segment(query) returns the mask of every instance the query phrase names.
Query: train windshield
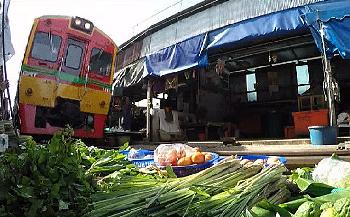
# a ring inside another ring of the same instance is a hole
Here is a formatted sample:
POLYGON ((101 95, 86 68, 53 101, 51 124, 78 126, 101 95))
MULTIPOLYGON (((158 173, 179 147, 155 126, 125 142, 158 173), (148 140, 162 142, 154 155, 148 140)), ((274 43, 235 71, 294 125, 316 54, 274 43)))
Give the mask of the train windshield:
POLYGON ((55 62, 56 62, 58 57, 61 41, 61 37, 56 35, 42 32, 37 32, 35 36, 32 50, 31 54, 33 58, 46 61, 55 62))
POLYGON ((97 48, 93 48, 91 53, 90 64, 89 62, 90 70, 90 71, 104 76, 109 76, 111 70, 112 60, 112 54, 109 53, 97 48))

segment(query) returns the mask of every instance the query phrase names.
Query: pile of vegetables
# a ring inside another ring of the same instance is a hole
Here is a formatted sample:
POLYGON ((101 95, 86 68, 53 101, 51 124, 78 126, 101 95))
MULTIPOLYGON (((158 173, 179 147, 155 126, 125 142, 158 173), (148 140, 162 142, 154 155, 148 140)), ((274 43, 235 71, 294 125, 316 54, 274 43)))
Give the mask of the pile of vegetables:
POLYGON ((74 216, 80 216, 89 211, 89 204, 91 199, 92 187, 92 181, 89 177, 85 175, 85 171, 81 165, 82 159, 78 149, 76 140, 70 138, 71 133, 67 130, 54 136, 48 144, 44 145, 36 144, 33 140, 28 141, 22 146, 16 149, 9 150, 0 156, 0 216, 16 217, 21 216, 35 217, 40 216, 65 216, 69 217, 74 216))
MULTIPOLYGON (((53 136, 51 140, 46 144, 38 144, 32 140, 29 140, 25 143, 17 148, 8 150, 4 153, 0 155, 0 216, 12 217, 24 216, 28 217, 47 216, 65 216, 69 217, 76 216, 82 216, 91 210, 90 206, 92 199, 92 193, 108 187, 105 183, 109 177, 134 176, 154 177, 149 175, 140 175, 139 169, 127 160, 125 155, 121 154, 119 150, 106 150, 93 147, 88 147, 80 141, 72 138, 72 129, 67 128, 63 131, 53 136)), ((127 145, 121 149, 127 148, 127 145)))
POLYGON ((350 164, 339 160, 335 156, 323 160, 315 169, 307 168, 298 168, 288 177, 284 175, 287 170, 279 161, 277 157, 270 157, 266 162, 262 160, 251 161, 238 159, 233 157, 227 158, 216 165, 189 176, 177 178, 170 166, 182 166, 203 163, 211 159, 211 155, 182 145, 172 149, 156 152, 158 163, 164 163, 164 171, 153 165, 146 168, 139 168, 127 160, 127 156, 119 152, 128 148, 127 144, 119 150, 108 150, 87 146, 79 140, 72 139, 72 129, 67 129, 55 135, 47 144, 38 144, 32 140, 17 148, 9 150, 0 155, 0 217, 32 216, 65 217, 77 216, 92 217, 148 217, 175 216, 264 217, 274 217, 278 214, 284 217, 350 217, 350 190, 345 189, 349 186, 350 164))
POLYGON ((266 203, 262 205, 258 203, 256 207, 259 212, 254 215, 260 217, 276 216, 276 212, 280 214, 280 216, 291 217, 350 217, 350 189, 342 188, 335 188, 338 186, 343 186, 348 182, 333 182, 335 186, 328 185, 329 181, 326 180, 337 180, 337 177, 344 177, 343 171, 347 172, 347 167, 338 167, 334 167, 334 163, 339 164, 349 164, 346 162, 342 162, 335 156, 324 159, 318 164, 316 168, 299 168, 293 171, 289 178, 289 179, 296 187, 294 194, 295 198, 288 202, 280 204, 276 206, 272 204, 266 203), (330 171, 334 168, 337 168, 338 174, 330 171), (319 177, 322 177, 325 182, 319 182, 319 177), (333 177, 328 177, 328 174, 333 173, 333 177), (320 168, 323 168, 323 175, 321 170, 320 168), (325 162, 330 163, 326 166, 325 162), (313 179, 317 176, 317 180, 313 179))
POLYGON ((129 178, 124 177, 113 180, 115 191, 111 191, 107 193, 98 193, 94 195, 93 211, 89 212, 89 216, 101 217, 104 216, 116 216, 120 217, 129 216, 235 216, 240 216, 247 212, 249 213, 252 207, 261 200, 266 199, 274 203, 282 203, 288 198, 289 192, 285 184, 286 177, 282 175, 286 170, 285 166, 276 165, 265 168, 259 163, 254 163, 247 165, 238 159, 230 158, 212 167, 204 170, 198 173, 185 177, 179 178, 157 179, 150 179, 146 180, 135 177, 129 178))

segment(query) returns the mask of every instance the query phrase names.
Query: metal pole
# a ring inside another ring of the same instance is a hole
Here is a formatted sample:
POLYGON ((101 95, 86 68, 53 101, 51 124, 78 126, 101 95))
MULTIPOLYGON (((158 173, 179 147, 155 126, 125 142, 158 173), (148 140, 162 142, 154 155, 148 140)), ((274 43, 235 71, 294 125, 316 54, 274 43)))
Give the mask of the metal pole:
POLYGON ((151 91, 152 91, 150 78, 147 82, 147 106, 146 123, 146 136, 148 141, 152 140, 151 139, 151 114, 152 100, 152 96, 151 91))
MULTIPOLYGON (((1 87, 0 90, 0 109, 1 115, 0 120, 5 120, 5 112, 4 97, 4 91, 1 87)), ((3 83, 4 81, 3 67, 1 65, 0 67, 0 71, 1 75, 0 78, 0 82, 3 83)))
POLYGON ((327 59, 326 49, 324 27, 322 22, 320 21, 319 23, 320 27, 320 31, 322 43, 323 55, 324 75, 325 84, 326 94, 328 105, 329 112, 330 126, 336 126, 336 122, 334 100, 333 84, 332 77, 331 64, 329 59, 327 59))

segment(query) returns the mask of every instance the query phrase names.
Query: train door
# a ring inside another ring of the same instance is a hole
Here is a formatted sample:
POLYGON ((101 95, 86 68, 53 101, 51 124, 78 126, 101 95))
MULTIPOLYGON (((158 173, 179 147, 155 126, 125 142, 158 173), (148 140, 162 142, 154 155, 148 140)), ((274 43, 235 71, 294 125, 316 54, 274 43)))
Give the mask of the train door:
POLYGON ((86 43, 83 42, 72 38, 68 38, 67 40, 66 51, 61 64, 61 71, 66 74, 68 75, 65 80, 70 83, 77 82, 75 81, 81 80, 81 77, 84 76, 83 69, 83 60, 85 55, 86 43))
POLYGON ((61 65, 59 71, 59 75, 57 76, 58 82, 56 105, 53 113, 59 114, 60 118, 55 125, 61 127, 68 124, 74 128, 79 128, 84 125, 85 117, 80 108, 80 102, 83 96, 82 97, 81 85, 87 82, 85 79, 86 69, 85 71, 84 59, 86 55, 86 51, 87 43, 77 39, 68 36, 64 54, 61 60, 61 65), (65 98, 59 97, 61 96, 65 96, 65 98))

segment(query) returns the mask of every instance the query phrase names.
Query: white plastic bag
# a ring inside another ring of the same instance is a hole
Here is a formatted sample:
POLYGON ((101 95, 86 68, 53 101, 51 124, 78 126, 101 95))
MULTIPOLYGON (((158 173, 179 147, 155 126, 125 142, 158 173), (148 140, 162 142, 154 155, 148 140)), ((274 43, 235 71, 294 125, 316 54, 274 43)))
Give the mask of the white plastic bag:
POLYGON ((312 174, 312 177, 314 181, 321 182, 329 185, 332 186, 340 188, 346 188, 350 187, 350 163, 332 157, 330 158, 326 158, 320 161, 318 165, 316 167, 312 174))
POLYGON ((191 156, 196 150, 196 149, 184 144, 160 144, 156 149, 154 153, 154 161, 160 165, 161 166, 176 166, 179 159, 187 156, 191 156))

